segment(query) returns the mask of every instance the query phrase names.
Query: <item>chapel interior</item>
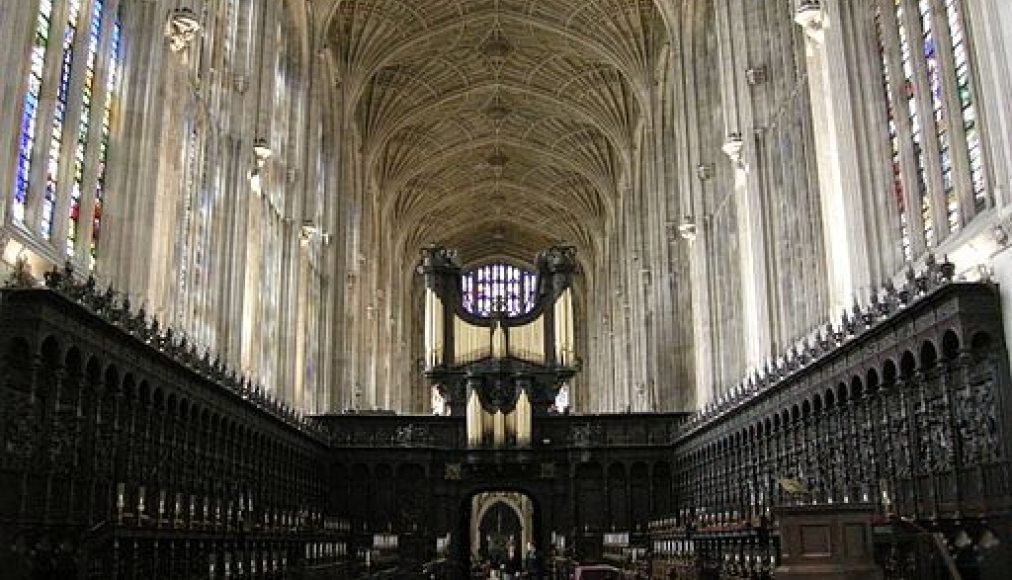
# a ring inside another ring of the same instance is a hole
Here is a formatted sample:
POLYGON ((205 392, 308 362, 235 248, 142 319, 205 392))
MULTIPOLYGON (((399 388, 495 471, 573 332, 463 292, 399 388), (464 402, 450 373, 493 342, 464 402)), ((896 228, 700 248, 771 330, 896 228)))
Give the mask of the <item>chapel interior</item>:
POLYGON ((14 579, 675 579, 686 580, 1005 579, 1012 568, 1012 51, 1012 3, 1005 0, 0 0, 0 577, 14 579))

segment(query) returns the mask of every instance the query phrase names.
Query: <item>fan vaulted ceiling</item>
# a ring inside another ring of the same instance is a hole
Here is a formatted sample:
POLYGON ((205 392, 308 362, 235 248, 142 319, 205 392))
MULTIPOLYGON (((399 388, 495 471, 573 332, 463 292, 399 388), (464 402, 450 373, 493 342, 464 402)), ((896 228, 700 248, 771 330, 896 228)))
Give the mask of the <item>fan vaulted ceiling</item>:
POLYGON ((504 256, 527 260, 548 244, 564 240, 590 251, 602 234, 631 170, 637 124, 653 83, 655 62, 667 39, 663 20, 652 0, 341 0, 325 4, 327 42, 333 53, 347 105, 362 140, 361 154, 373 202, 387 226, 399 233, 404 250, 434 241, 459 249, 466 262, 504 256))

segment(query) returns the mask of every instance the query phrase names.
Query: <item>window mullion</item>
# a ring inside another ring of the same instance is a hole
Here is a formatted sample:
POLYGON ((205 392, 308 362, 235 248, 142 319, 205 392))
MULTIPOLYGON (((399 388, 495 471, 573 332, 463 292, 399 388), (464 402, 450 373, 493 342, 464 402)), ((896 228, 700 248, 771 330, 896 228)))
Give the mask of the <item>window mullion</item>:
POLYGON ((926 193, 922 189, 922 174, 920 170, 911 145, 913 141, 911 123, 906 95, 904 89, 906 81, 902 61, 901 46, 894 0, 880 0, 880 7, 882 40, 885 56, 885 64, 890 81, 890 89, 893 106, 893 121, 896 125, 900 174, 905 205, 905 211, 910 239, 910 257, 915 258, 923 253, 927 246, 922 209, 922 196, 926 193))
POLYGON ((911 56, 914 69, 913 82, 917 108, 922 127, 921 138, 923 146, 925 179, 931 206, 931 217, 936 235, 936 243, 943 241, 948 235, 950 231, 947 213, 947 202, 941 178, 940 146, 931 97, 930 76, 924 53, 924 32, 920 17, 920 10, 917 0, 904 0, 904 14, 911 45, 911 56))

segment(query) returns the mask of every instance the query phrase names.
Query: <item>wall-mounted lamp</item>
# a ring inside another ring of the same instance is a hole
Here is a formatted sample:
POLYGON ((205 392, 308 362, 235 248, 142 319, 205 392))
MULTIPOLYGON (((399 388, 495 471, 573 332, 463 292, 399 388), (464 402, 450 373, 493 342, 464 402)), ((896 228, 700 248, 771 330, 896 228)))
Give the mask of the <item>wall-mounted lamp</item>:
POLYGON ((822 15, 821 4, 819 0, 800 0, 796 10, 794 20, 800 25, 805 28, 817 28, 821 27, 822 21, 822 15))
POLYGON ((746 68, 745 74, 747 83, 751 86, 756 86, 763 83, 767 80, 767 72, 764 66, 746 68))
POLYGON ((301 242, 305 245, 311 241, 313 237, 317 235, 319 231, 317 226, 310 220, 304 220, 301 227, 300 238, 301 242))
POLYGON ((678 226, 678 233, 684 240, 693 241, 697 235, 697 227, 692 215, 684 215, 678 226))
POLYGON ((714 172, 714 168, 713 164, 707 163, 701 163, 696 166, 696 174, 698 178, 702 181, 706 181, 712 178, 714 172))
POLYGON ((268 142, 265 138, 259 137, 254 140, 253 150, 258 167, 263 167, 267 160, 272 156, 273 152, 268 142))
POLYGON ((800 0, 794 15, 794 19, 797 24, 802 27, 808 36, 814 40, 821 41, 824 17, 821 4, 819 0, 800 0))
POLYGON ((300 240, 304 245, 308 245, 314 237, 318 237, 323 245, 328 245, 330 241, 331 235, 325 232, 311 220, 305 220, 302 224, 300 234, 300 240))
POLYGON ((197 33, 201 28, 200 22, 196 14, 188 7, 181 7, 175 9, 170 12, 166 25, 165 35, 169 40, 170 49, 174 52, 180 52, 189 46, 195 38, 197 33))
POLYGON ((735 168, 744 172, 748 173, 748 168, 742 156, 742 152, 744 143, 740 133, 735 132, 729 134, 721 148, 724 153, 728 156, 735 168))

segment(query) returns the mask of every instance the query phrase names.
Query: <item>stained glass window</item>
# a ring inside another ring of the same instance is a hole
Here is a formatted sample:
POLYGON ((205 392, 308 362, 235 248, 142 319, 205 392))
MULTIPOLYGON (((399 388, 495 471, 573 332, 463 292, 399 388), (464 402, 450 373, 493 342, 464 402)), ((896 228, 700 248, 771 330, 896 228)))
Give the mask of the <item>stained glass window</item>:
POLYGON ((947 122, 943 105, 943 82, 939 55, 931 8, 932 0, 918 0, 918 8, 922 32, 923 49, 930 97, 935 130, 938 140, 940 168, 949 231, 957 231, 960 227, 959 201, 955 188, 947 122))
POLYGON ((899 43, 904 86, 904 91, 911 130, 911 138, 914 160, 916 167, 916 176, 919 196, 921 200, 921 211, 925 242, 926 246, 930 248, 936 245, 931 203, 926 184, 926 170, 927 165, 923 141, 923 128, 917 101, 917 92, 918 88, 911 51, 911 46, 907 28, 904 22, 905 10, 902 4, 902 0, 896 0, 897 9, 896 14, 898 25, 899 43))
POLYGON ((80 118, 73 162, 74 168, 67 233, 67 254, 73 256, 78 236, 82 184, 84 177, 85 156, 89 133, 94 94, 95 68, 98 50, 104 4, 103 0, 95 0, 88 30, 88 41, 83 84, 81 93, 82 99, 80 118))
POLYGON ((952 45, 957 90, 961 111, 961 116, 966 140, 974 199, 976 210, 984 209, 987 205, 980 136, 976 122, 977 118, 968 59, 968 51, 959 3, 955 0, 945 0, 946 19, 948 23, 952 45))
POLYGON ((893 94, 894 87, 887 61, 885 49, 882 38, 882 16, 880 11, 876 10, 875 19, 876 29, 878 33, 878 47, 883 73, 883 86, 886 99, 890 145, 893 193, 898 211, 900 224, 903 255, 906 261, 913 261, 912 248, 903 182, 901 174, 901 154, 896 115, 896 106, 893 94))
POLYGON ((46 181, 45 194, 43 199, 41 233, 47 240, 52 234, 54 212, 57 196, 58 178, 68 95, 70 86, 77 24, 80 14, 81 0, 69 0, 67 6, 67 25, 63 36, 62 53, 54 113, 52 123, 52 134, 50 138, 48 160, 46 168, 46 181))
POLYGON ((975 212, 987 207, 988 203, 968 48, 960 0, 879 0, 875 21, 883 72, 882 82, 887 96, 887 132, 892 155, 893 189, 898 201, 903 255, 908 261, 918 257, 911 255, 910 211, 920 205, 924 244, 929 250, 941 242, 940 236, 958 232, 975 212), (903 159, 912 160, 912 166, 904 166, 903 159))
POLYGON ((499 312, 511 317, 523 315, 533 310, 536 296, 536 274, 506 263, 492 263, 468 271, 462 275, 461 283, 463 308, 470 313, 487 317, 499 312))
POLYGON ((12 211, 14 220, 22 223, 25 218, 25 208, 28 195, 33 145, 34 147, 39 102, 46 52, 51 28, 52 0, 41 0, 37 17, 34 38, 30 56, 30 65, 27 90, 25 94, 20 136, 17 172, 12 211))
POLYGON ((106 80, 106 97, 103 109, 99 142, 99 150, 96 174, 97 174, 93 218, 92 238, 90 248, 90 263, 93 268, 97 257, 100 239, 100 230, 104 200, 106 192, 107 167, 112 117, 117 100, 122 67, 122 56, 120 51, 121 37, 121 22, 118 15, 112 29, 112 38, 110 44, 110 65, 106 80))

